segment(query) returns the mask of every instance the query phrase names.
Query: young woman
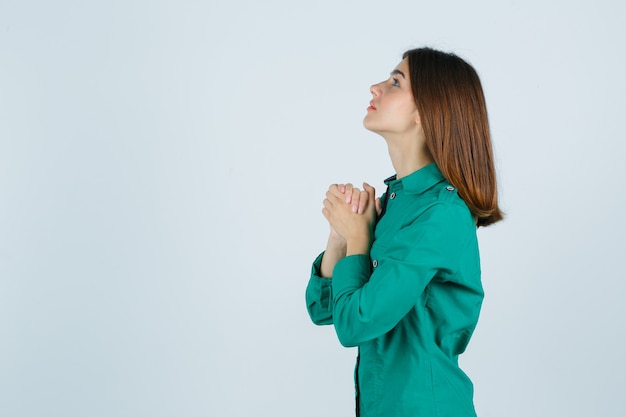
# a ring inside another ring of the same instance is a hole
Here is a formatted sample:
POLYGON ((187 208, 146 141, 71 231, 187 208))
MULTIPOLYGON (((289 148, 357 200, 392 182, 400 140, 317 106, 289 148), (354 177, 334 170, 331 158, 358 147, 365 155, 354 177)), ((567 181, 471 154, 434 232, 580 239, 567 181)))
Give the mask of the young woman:
POLYGON ((356 411, 362 417, 415 417, 419 416, 456 417, 475 416, 472 383, 458 366, 458 357, 465 349, 476 326, 483 297, 476 229, 502 220, 502 214, 498 206, 496 179, 485 101, 480 81, 474 69, 456 55, 425 48, 407 51, 388 79, 371 87, 372 98, 363 126, 385 138, 396 175, 385 180, 387 192, 377 201, 374 189, 364 182, 363 190, 347 185, 331 185, 325 197, 323 212, 331 228, 326 250, 315 260, 306 293, 307 309, 315 324, 333 324, 343 346, 359 346, 355 376, 357 400, 356 411))

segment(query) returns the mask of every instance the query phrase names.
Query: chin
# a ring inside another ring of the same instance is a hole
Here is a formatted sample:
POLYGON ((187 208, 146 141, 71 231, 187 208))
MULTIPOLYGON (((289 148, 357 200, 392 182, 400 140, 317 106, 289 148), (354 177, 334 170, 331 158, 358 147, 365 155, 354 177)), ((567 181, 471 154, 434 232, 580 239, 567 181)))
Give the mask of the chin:
POLYGON ((368 130, 374 133, 381 134, 381 132, 380 130, 375 128, 375 126, 373 126, 371 122, 369 124, 366 118, 363 122, 363 126, 368 130))
POLYGON ((363 125, 365 128, 366 129, 371 131, 377 133, 377 132, 372 125, 371 121, 368 121, 368 119, 367 114, 363 120, 363 125))

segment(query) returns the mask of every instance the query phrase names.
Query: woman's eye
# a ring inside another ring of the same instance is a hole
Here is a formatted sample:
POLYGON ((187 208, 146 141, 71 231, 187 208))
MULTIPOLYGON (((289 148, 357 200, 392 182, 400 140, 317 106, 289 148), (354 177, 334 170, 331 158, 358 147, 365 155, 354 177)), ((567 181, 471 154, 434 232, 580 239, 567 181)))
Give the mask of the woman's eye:
POLYGON ((395 78, 393 78, 393 84, 391 84, 395 87, 399 87, 399 81, 395 78))

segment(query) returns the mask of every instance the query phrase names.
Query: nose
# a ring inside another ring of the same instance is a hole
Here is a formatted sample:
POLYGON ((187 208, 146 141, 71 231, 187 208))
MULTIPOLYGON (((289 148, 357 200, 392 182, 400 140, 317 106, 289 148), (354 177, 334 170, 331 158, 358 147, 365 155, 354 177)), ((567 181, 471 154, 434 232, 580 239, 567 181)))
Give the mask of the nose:
POLYGON ((371 86, 370 89, 371 94, 375 97, 377 97, 380 95, 381 91, 380 87, 380 83, 379 83, 371 86))

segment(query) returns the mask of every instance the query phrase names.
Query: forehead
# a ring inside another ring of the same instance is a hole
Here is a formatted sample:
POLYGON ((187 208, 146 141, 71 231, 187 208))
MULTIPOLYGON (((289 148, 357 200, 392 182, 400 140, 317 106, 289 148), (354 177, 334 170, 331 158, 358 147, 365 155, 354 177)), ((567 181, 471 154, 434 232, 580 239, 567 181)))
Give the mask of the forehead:
POLYGON ((394 68, 398 70, 399 70, 406 74, 408 74, 407 73, 409 69, 408 60, 409 59, 405 58, 394 68))

